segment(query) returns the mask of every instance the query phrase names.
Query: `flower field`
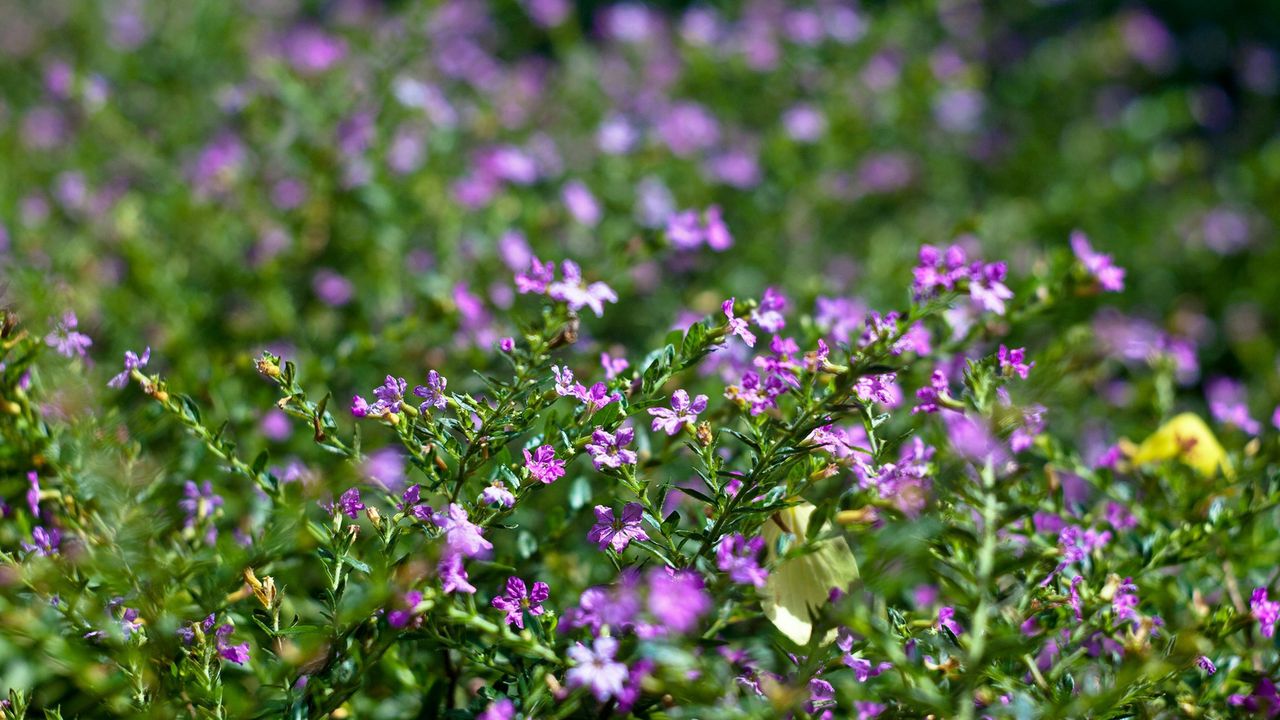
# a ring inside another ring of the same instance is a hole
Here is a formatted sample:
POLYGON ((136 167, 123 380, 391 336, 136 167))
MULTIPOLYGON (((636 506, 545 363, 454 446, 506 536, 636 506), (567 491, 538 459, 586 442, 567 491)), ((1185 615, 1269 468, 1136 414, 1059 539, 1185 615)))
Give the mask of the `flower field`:
POLYGON ((1280 116, 1280 15, 1178 3, 778 0, 649 3, 554 0, 119 0, 0 3, 0 686, 0 718, 437 718, 489 720, 580 718, 1280 718, 1280 116))

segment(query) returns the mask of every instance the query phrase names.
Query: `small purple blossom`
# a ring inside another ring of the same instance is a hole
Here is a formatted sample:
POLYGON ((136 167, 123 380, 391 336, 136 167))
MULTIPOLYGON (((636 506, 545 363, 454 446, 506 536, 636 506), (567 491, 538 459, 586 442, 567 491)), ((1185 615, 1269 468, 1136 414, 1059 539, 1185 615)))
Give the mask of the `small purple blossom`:
POLYGON ((895 404, 899 394, 895 385, 896 373, 885 373, 877 375, 870 375, 859 377, 854 384, 854 393, 861 401, 869 403, 873 402, 891 406, 895 404))
POLYGON ((224 624, 218 628, 216 632, 218 653, 222 658, 239 665, 245 665, 250 660, 248 641, 235 646, 229 643, 228 637, 234 632, 234 625, 224 624))
POLYGON ((509 698, 501 698, 489 704, 485 710, 476 716, 476 720, 514 720, 516 716, 516 711, 514 703, 509 698))
POLYGON ((20 543, 24 550, 37 556, 51 556, 58 555, 61 538, 61 532, 56 528, 46 529, 40 526, 32 528, 32 543, 20 543))
POLYGON ((729 575, 730 579, 739 584, 749 584, 759 588, 764 588, 769 573, 759 565, 758 557, 764 546, 764 537, 757 536, 747 540, 741 533, 735 533, 722 540, 716 549, 716 562, 719 569, 729 575))
POLYGON ((390 626, 397 629, 401 629, 407 626, 414 619, 416 607, 423 599, 423 592, 414 590, 405 593, 402 597, 399 607, 388 612, 387 619, 390 626))
POLYGON ((1027 379, 1030 369, 1035 366, 1035 362, 1026 363, 1025 348, 1010 349, 1001 343, 998 352, 998 361, 1000 372, 1007 376, 1017 376, 1022 379, 1027 379))
POLYGON ((1247 403, 1247 392, 1244 385, 1230 378, 1220 377, 1211 380, 1207 383, 1206 392, 1210 412, 1217 421, 1234 426, 1251 435, 1259 434, 1262 428, 1261 423, 1251 417, 1247 403))
POLYGON ((484 489, 480 496, 480 502, 505 508, 511 508, 515 503, 515 495, 500 481, 495 481, 484 489))
POLYGON ((651 429, 655 431, 661 430, 670 435, 674 435, 681 431, 684 427, 695 423, 699 414, 706 409, 708 400, 706 395, 699 394, 691 400, 686 390, 680 389, 674 392, 671 402, 671 409, 663 408, 651 408, 647 410, 653 418, 651 429))
POLYGON ((957 636, 963 634, 964 630, 954 619, 955 612, 953 608, 949 606, 944 606, 939 609, 934 627, 939 630, 944 628, 948 630, 953 634, 957 636))
POLYGON ((493 598, 490 605, 506 613, 505 621, 507 625, 514 625, 520 629, 524 629, 524 619, 523 615, 525 611, 534 616, 542 615, 545 611, 541 603, 549 598, 549 586, 543 582, 535 582, 531 590, 527 589, 523 580, 517 577, 509 577, 506 584, 504 594, 493 598))
MULTIPOLYGON (((224 501, 222 497, 214 493, 210 480, 198 485, 192 481, 187 481, 184 485, 184 498, 179 501, 179 506, 185 513, 184 529, 193 529, 198 522, 212 516, 217 509, 223 505, 224 501)), ((206 543, 212 545, 217 539, 217 528, 211 523, 206 533, 205 539, 206 543)))
POLYGON ((1277 624, 1280 620, 1280 600, 1273 601, 1268 599, 1268 592, 1266 588, 1256 588, 1252 594, 1250 602, 1250 609, 1253 616, 1259 623, 1261 634, 1265 637, 1270 638, 1274 636, 1277 624))
POLYGON ((633 502, 625 505, 619 518, 611 507, 596 505, 594 511, 597 523, 589 530, 587 538, 590 542, 596 543, 601 550, 611 546, 616 553, 623 553, 632 540, 647 541, 649 537, 642 527, 643 509, 641 505, 633 502))
POLYGON ((437 571, 441 580, 443 592, 447 594, 458 592, 472 594, 476 593, 476 588, 469 583, 467 574, 460 554, 454 553, 446 553, 441 559, 437 567, 437 571))
POLYGON ((739 336, 748 347, 754 347, 756 340, 756 336, 750 331, 746 318, 739 317, 735 317, 734 310, 735 298, 730 298, 722 303, 722 309, 728 321, 727 326, 729 334, 739 336))
POLYGON ((943 371, 935 369, 931 375, 929 386, 918 389, 916 395, 919 402, 912 410, 913 413, 935 413, 940 411, 940 404, 951 400, 949 389, 949 381, 943 371))
POLYGON ((1136 587, 1131 577, 1126 577, 1119 587, 1113 598, 1112 605, 1112 610, 1117 621, 1126 621, 1136 624, 1141 621, 1137 608, 1139 601, 1136 587))
POLYGON ((92 340, 87 336, 77 331, 78 319, 74 311, 67 311, 64 315, 62 321, 55 326, 54 330, 47 335, 45 339, 46 344, 65 357, 71 357, 78 355, 83 358, 87 356, 87 348, 92 345, 92 340))
POLYGON ((544 294, 555 278, 555 265, 553 261, 543 263, 533 256, 529 256, 529 264, 526 270, 516 273, 515 280, 517 291, 522 294, 532 293, 537 294, 544 294))
POLYGON ((555 454, 555 449, 552 445, 544 444, 539 447, 531 454, 528 449, 523 450, 526 462, 525 467, 533 478, 545 484, 550 484, 559 478, 565 476, 565 461, 557 458, 555 454))
POLYGON ((127 384, 131 374, 134 370, 139 370, 148 364, 150 356, 150 349, 148 345, 140 357, 131 351, 126 351, 124 355, 124 366, 122 372, 113 377, 108 383, 109 387, 116 389, 122 388, 127 384))
POLYGON ((1202 655, 1197 658, 1195 665, 1198 667, 1209 675, 1214 675, 1218 669, 1211 659, 1206 656, 1202 655))
POLYGON ((353 487, 344 492, 340 497, 337 506, 340 511, 352 519, 357 518, 360 511, 365 509, 365 505, 361 501, 360 493, 358 488, 353 487))
POLYGON ((614 290, 605 283, 598 281, 587 285, 583 279, 578 265, 566 259, 562 264, 563 280, 550 283, 547 287, 547 295, 553 299, 564 302, 575 312, 588 306, 597 317, 603 317, 603 306, 605 302, 616 303, 619 299, 614 290))
POLYGON ((41 516, 39 504, 41 488, 40 487, 38 475, 35 471, 28 471, 28 478, 29 488, 26 497, 32 515, 37 519, 41 516))
POLYGON ((758 306, 752 313, 751 317, 753 322, 763 330, 773 333, 779 333, 786 325, 784 314, 788 307, 788 299, 774 287, 767 287, 758 306))
POLYGON ((693 630, 701 618, 711 607, 712 601, 710 596, 705 590, 702 579, 697 573, 689 571, 678 571, 663 567, 651 569, 647 577, 649 586, 648 599, 648 609, 665 630, 680 634, 693 630))
POLYGON ((600 358, 601 364, 605 372, 606 378, 611 380, 617 377, 630 366, 625 357, 620 357, 614 358, 607 352, 601 354, 600 358))
POLYGON ((420 412, 425 413, 429 412, 429 408, 442 409, 446 407, 447 399, 445 393, 448 380, 434 370, 430 370, 428 374, 426 386, 416 386, 413 391, 416 396, 423 398, 424 402, 420 406, 420 412))
POLYGON ((432 520, 444 532, 448 553, 468 557, 474 557, 492 549, 492 544, 484 538, 482 529, 469 521, 467 512, 462 506, 451 502, 446 512, 434 514, 432 520))
POLYGON ((612 434, 599 427, 594 430, 591 438, 592 442, 586 445, 586 449, 591 455, 594 467, 598 470, 605 468, 617 469, 624 465, 631 465, 636 463, 638 458, 635 452, 624 448, 634 440, 634 430, 629 427, 622 427, 612 434))
POLYGON ((595 639, 591 647, 578 643, 568 650, 568 656, 575 663, 566 674, 567 685, 571 688, 586 687, 599 702, 606 702, 609 698, 621 695, 629 675, 627 667, 614 659, 618 649, 618 642, 615 638, 606 636, 595 639))
POLYGON ((1110 255, 1095 252, 1092 248, 1087 237, 1083 232, 1078 230, 1071 232, 1070 243, 1074 254, 1105 291, 1119 292, 1124 289, 1125 270, 1115 265, 1110 255))

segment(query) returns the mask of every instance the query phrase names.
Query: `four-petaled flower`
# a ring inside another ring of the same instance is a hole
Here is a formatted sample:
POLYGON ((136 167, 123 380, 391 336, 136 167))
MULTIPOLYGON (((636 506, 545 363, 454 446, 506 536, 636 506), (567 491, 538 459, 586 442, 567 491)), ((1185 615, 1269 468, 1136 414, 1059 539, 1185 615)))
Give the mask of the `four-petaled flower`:
POLYGON ((515 624, 520 629, 524 628, 524 611, 528 611, 530 615, 537 616, 545 613, 541 603, 549 598, 549 586, 543 582, 535 582, 531 591, 527 589, 523 580, 514 576, 507 579, 505 594, 493 598, 491 602, 492 606, 506 613, 505 623, 509 625, 515 624))
POLYGON ((706 409, 708 400, 706 395, 699 394, 691 400, 687 392, 680 388, 673 394, 671 402, 672 409, 662 408, 651 408, 647 411, 654 417, 652 424, 652 430, 656 431, 661 430, 670 435, 675 435, 687 425, 691 425, 696 422, 698 414, 706 409))
POLYGON ((617 469, 623 465, 636 464, 637 456, 635 452, 624 448, 634 440, 634 430, 629 427, 622 427, 612 434, 601 428, 596 428, 592 435, 592 442, 585 446, 592 457, 594 467, 598 470, 605 467, 617 469))
POLYGON ((528 449, 523 450, 526 461, 526 468, 529 472, 531 477, 545 484, 549 484, 565 475, 565 461, 555 457, 555 448, 547 443, 539 447, 531 454, 528 449))
POLYGON ((590 530, 587 537, 589 541, 596 543, 601 550, 611 546, 617 554, 623 552, 632 540, 647 541, 649 537, 642 527, 643 509, 641 505, 633 502, 625 504, 620 518, 615 516, 613 508, 600 505, 595 506, 594 511, 597 522, 590 530))
POLYGON ((148 345, 141 356, 136 355, 133 351, 126 351, 124 355, 124 367, 122 372, 113 377, 108 383, 109 387, 116 389, 122 388, 127 384, 131 374, 134 370, 139 370, 147 365, 150 357, 150 349, 148 345))

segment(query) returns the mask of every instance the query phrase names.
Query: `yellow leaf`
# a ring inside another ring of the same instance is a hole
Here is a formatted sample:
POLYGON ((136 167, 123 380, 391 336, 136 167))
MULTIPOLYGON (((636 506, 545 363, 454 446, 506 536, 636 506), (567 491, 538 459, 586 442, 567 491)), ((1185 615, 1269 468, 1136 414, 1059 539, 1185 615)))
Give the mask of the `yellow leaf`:
MULTIPOLYGON (((812 615, 828 601, 832 587, 844 591, 858 576, 856 560, 844 538, 836 537, 815 542, 814 551, 782 561, 770 574, 762 595, 762 605, 766 616, 781 632, 798 645, 808 644, 812 631, 812 615)), ((777 543, 784 533, 794 535, 800 543, 806 534, 810 518, 816 508, 811 504, 803 503, 775 514, 764 526, 763 535, 766 541, 770 560, 773 560, 777 543)), ((827 523, 822 530, 829 528, 827 523)))
POLYGON ((1172 418, 1136 447, 1125 449, 1134 465, 1148 465, 1176 459, 1191 467, 1205 477, 1212 477, 1220 467, 1225 476, 1233 477, 1233 470, 1226 452, 1205 422, 1196 414, 1187 412, 1172 418))

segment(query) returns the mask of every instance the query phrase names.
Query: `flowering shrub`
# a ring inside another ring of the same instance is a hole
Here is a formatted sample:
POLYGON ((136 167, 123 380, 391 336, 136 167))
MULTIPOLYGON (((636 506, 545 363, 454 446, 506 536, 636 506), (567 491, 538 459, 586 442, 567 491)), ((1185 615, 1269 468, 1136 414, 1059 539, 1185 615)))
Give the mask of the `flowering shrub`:
MULTIPOLYGON (((630 2, 599 11, 589 41, 564 0, 513 3, 337 4, 323 12, 205 2, 5 11, 0 46, 22 69, 1 80, 0 143, 17 162, 0 184, 0 260, 7 284, 0 326, 0 667, 9 690, 0 717, 443 717, 499 720, 583 717, 1068 718, 1279 716, 1280 421, 1273 305, 1275 152, 1230 121, 1234 106, 1221 88, 1167 84, 1180 44, 1154 15, 1136 8, 1037 37, 1019 12, 949 1, 930 8, 756 2, 724 13, 698 5, 676 16, 630 2), (1205 158, 1216 132, 1240 144, 1205 158)), ((1274 115, 1275 54, 1241 46, 1239 109, 1274 115)))

